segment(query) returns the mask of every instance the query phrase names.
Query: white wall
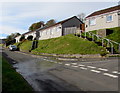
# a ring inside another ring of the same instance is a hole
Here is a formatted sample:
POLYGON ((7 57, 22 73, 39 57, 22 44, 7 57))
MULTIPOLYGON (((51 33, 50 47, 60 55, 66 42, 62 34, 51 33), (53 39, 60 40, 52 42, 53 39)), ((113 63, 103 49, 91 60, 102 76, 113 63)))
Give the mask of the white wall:
POLYGON ((25 38, 26 40, 28 36, 32 35, 33 36, 33 40, 36 36, 36 32, 34 32, 36 31, 25 34, 25 38))
POLYGON ((22 35, 18 36, 14 39, 16 39, 16 43, 20 41, 19 40, 21 36, 22 35))
POLYGON ((59 25, 56 25, 52 27, 46 28, 48 29, 44 29, 40 31, 39 30, 40 36, 39 40, 50 39, 50 38, 54 38, 62 36, 62 28, 61 24, 57 24, 59 25))
MULTIPOLYGON (((91 25, 91 26, 89 25, 89 20, 90 20, 90 18, 87 18, 85 22, 85 31, 92 31, 92 30, 105 29, 105 28, 113 28, 113 27, 118 27, 119 25, 118 25, 118 13, 116 11, 115 12, 112 12, 108 14, 108 13, 103 15, 94 16, 93 18, 95 18, 96 21, 96 24, 95 25, 91 25), (110 22, 106 22, 106 17, 107 15, 112 15, 113 16, 113 21, 110 22), (87 27, 86 27, 87 24, 87 27)), ((119 15, 120 16, 120 15, 119 15)), ((92 18, 92 17, 91 17, 92 18)))

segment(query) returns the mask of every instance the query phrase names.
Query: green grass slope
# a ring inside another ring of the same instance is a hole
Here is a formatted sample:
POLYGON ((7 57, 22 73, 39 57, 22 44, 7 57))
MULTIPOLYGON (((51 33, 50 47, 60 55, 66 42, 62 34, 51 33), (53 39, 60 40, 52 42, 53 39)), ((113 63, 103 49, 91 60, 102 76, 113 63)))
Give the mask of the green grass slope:
POLYGON ((2 62, 2 91, 6 93, 11 92, 11 93, 15 93, 17 92, 20 93, 18 92, 25 93, 23 92, 33 93, 33 90, 29 84, 23 79, 21 75, 17 73, 7 61, 4 57, 0 56, 1 61, 2 60, 1 64, 2 62))
POLYGON ((111 28, 109 29, 113 31, 113 33, 111 34, 106 36, 106 38, 110 39, 119 43, 120 43, 120 27, 114 27, 116 28, 111 28))
MULTIPOLYGON (((63 54, 105 54, 106 52, 106 50, 102 47, 99 46, 93 42, 77 37, 76 37, 73 35, 67 35, 65 36, 61 36, 63 37, 56 38, 45 40, 39 40, 38 44, 38 48, 37 48, 33 50, 32 49, 32 53, 48 53, 63 54)), ((24 48, 28 46, 27 44, 23 44, 26 45, 21 47, 25 47, 24 48)), ((30 41, 28 41, 29 43, 30 45, 30 41)), ((26 49, 28 49, 27 47, 26 49)))
POLYGON ((25 52, 29 52, 29 50, 31 50, 32 41, 24 40, 26 41, 24 41, 17 43, 13 44, 16 45, 21 51, 25 52))

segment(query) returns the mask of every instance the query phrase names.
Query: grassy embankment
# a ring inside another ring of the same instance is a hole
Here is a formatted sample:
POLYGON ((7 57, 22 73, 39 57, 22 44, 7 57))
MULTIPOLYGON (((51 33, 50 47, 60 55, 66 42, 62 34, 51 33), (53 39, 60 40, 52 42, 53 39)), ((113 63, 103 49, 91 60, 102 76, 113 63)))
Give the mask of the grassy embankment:
MULTIPOLYGON (((111 28, 109 29, 113 31, 113 33, 105 37, 109 39, 117 42, 120 43, 120 27, 115 27, 117 28, 111 28)), ((119 45, 117 44, 113 44, 114 46, 115 51, 118 53, 119 47, 119 45)))
POLYGON ((106 38, 110 39, 119 43, 120 43, 120 27, 114 27, 116 28, 111 28, 109 29, 113 31, 113 33, 111 34, 106 36, 106 38))
MULTIPOLYGON (((105 49, 106 48, 104 48, 100 46, 99 46, 93 42, 91 42, 87 40, 77 37, 73 35, 68 35, 64 36, 56 38, 45 40, 39 40, 38 43, 38 48, 35 49, 31 51, 33 54, 42 53, 47 53, 62 54, 99 54, 103 55, 107 53, 105 49)), ((27 41, 23 42, 19 47, 20 47, 20 50, 25 51, 25 52, 30 50, 32 42, 33 41, 27 41)), ((19 43, 15 44, 18 45, 18 44, 19 43)))
MULTIPOLYGON (((106 36, 107 37, 104 37, 117 42, 120 43, 120 27, 117 27, 113 28, 107 28, 111 31, 113 31, 113 33, 106 36)), ((97 30, 93 30, 95 31, 89 31, 95 34, 97 33, 97 30)))
MULTIPOLYGON (((104 37, 117 42, 120 43, 120 27, 117 27, 113 28, 109 28, 109 30, 113 31, 113 33, 106 36, 107 37, 104 37)), ((118 52, 118 45, 117 45, 113 43, 114 44, 114 48, 116 52, 117 54, 118 52)), ((98 40, 95 36, 94 39, 96 42, 100 42, 101 44, 102 40, 98 40)), ((104 46, 109 47, 111 46, 107 44, 107 41, 104 41, 104 46)), ((93 30, 95 31, 89 31, 95 34, 97 34, 97 30, 93 30)), ((92 38, 93 37, 88 35, 90 34, 87 33, 86 34, 88 38, 92 38)), ((84 32, 82 35, 85 36, 84 32)))
POLYGON ((2 91, 6 93, 8 92, 12 92, 12 93, 16 92, 20 92, 20 91, 22 92, 20 93, 25 92, 33 93, 33 90, 29 84, 25 81, 21 75, 16 72, 4 57, 0 56, 0 59, 2 62, 1 61, 2 65, 2 91))

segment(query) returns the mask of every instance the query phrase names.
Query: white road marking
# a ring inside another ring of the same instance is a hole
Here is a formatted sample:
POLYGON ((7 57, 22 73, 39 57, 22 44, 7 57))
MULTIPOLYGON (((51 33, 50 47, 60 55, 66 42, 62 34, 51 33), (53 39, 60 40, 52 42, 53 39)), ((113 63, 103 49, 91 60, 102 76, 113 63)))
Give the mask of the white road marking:
POLYGON ((70 64, 65 64, 66 66, 70 66, 70 64))
POLYGON ((54 60, 42 59, 44 60, 55 63, 58 63, 54 61, 52 61, 54 60))
POLYGON ((87 70, 87 68, 81 67, 79 68, 86 70, 87 70))
POLYGON ((60 61, 59 64, 62 64, 60 61))
POLYGON ((91 71, 96 73, 100 73, 102 71, 95 70, 91 70, 91 71))
POLYGON ((77 66, 71 66, 74 67, 79 67, 77 66))
POLYGON ((104 73, 102 74, 113 78, 118 78, 118 76, 107 73, 104 73))
POLYGON ((86 66, 81 64, 80 64, 79 66, 86 66))
POLYGON ((72 63, 70 64, 76 65, 78 63, 72 63))
POLYGON ((54 61, 49 61, 52 62, 56 62, 54 61))
POLYGON ((108 71, 108 69, 98 68, 100 70, 104 71, 108 71))
POLYGON ((90 66, 86 66, 89 68, 95 68, 97 67, 90 66))
POLYGON ((120 74, 120 72, 116 71, 114 71, 111 73, 120 74))
MULTIPOLYGON (((88 64, 91 63, 96 63, 94 64, 98 63, 98 61, 93 61, 95 62, 92 61, 88 62, 80 62, 85 64, 88 63, 88 64)), ((100 63, 105 62, 103 63, 111 62, 111 60, 106 60, 108 61, 99 61, 99 64, 100 63)))

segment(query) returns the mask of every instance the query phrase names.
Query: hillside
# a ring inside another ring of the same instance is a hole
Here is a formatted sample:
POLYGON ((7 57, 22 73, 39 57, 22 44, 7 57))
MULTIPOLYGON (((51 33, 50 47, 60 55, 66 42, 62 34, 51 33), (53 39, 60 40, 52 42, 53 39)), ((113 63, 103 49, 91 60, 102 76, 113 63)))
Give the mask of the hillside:
MULTIPOLYGON (((68 35, 64 36, 61 37, 57 38, 56 38, 45 40, 39 40, 38 43, 38 48, 35 49, 30 52, 34 53, 48 53, 63 54, 105 54, 107 53, 105 49, 104 48, 99 46, 93 42, 77 37, 76 37, 73 35, 68 35)), ((20 46, 20 50, 25 51, 25 52, 30 50, 32 42, 30 41, 27 41, 23 42, 20 46)))

